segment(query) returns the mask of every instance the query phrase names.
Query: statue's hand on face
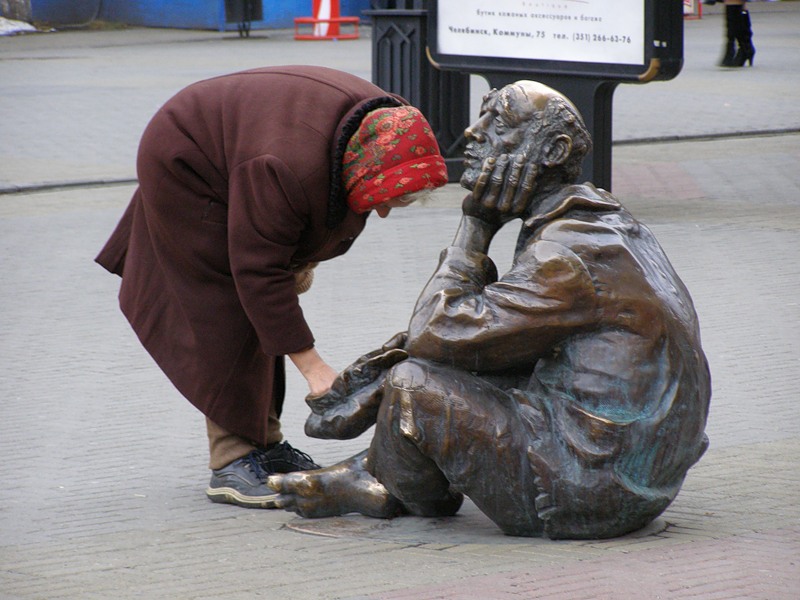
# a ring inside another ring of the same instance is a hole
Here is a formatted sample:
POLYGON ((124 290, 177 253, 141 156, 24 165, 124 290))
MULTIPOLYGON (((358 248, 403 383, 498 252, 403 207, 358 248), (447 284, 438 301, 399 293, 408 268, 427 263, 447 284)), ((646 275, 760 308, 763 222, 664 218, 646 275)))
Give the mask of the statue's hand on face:
POLYGON ((499 227, 512 220, 523 216, 532 199, 538 170, 537 165, 529 161, 521 154, 514 155, 502 154, 498 158, 490 157, 485 159, 480 173, 477 178, 471 195, 467 196, 462 207, 464 214, 475 217, 499 227))

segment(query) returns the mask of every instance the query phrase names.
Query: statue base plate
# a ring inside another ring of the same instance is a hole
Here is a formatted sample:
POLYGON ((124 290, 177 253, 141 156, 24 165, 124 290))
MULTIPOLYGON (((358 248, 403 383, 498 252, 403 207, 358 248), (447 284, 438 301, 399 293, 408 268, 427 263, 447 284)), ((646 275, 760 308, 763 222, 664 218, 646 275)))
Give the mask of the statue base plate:
MULTIPOLYGON (((356 514, 316 519, 297 518, 286 524, 285 528, 300 533, 326 537, 381 540, 400 543, 449 545, 472 544, 511 544, 553 543, 549 539, 506 536, 472 503, 466 500, 457 516, 442 518, 426 518, 406 516, 393 519, 376 519, 356 514)), ((611 538, 616 540, 639 539, 657 535, 665 531, 670 524, 660 516, 643 528, 620 538, 611 538)), ((582 544, 594 540, 580 540, 582 544)))

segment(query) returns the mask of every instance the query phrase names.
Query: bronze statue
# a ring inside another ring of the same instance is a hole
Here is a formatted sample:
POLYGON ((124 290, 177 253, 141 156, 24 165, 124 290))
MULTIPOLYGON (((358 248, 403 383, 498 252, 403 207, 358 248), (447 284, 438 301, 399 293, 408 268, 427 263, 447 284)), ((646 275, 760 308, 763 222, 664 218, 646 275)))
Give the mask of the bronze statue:
POLYGON ((687 472, 708 447, 704 429, 712 389, 692 300, 651 232, 633 218, 612 195, 589 184, 574 184, 591 141, 577 109, 561 94, 536 82, 520 81, 487 93, 478 121, 467 129, 466 170, 460 183, 472 192, 464 199, 462 218, 452 245, 442 252, 439 266, 418 298, 408 330, 346 368, 326 395, 306 398, 312 411, 305 432, 314 437, 348 439, 377 425, 369 450, 329 468, 270 477, 269 486, 280 493, 276 505, 309 518, 357 512, 384 519, 398 515, 443 516, 456 514, 466 494, 505 534, 557 538, 602 538, 622 535, 645 526, 674 500, 687 472), (512 266, 501 278, 486 253, 497 230, 514 219, 522 220, 512 266))

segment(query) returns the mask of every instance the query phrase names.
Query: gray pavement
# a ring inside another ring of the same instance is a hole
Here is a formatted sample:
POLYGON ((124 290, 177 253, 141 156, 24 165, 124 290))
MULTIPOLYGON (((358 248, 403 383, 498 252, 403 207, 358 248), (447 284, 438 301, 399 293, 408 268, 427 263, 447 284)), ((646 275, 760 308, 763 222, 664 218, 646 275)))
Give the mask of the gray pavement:
MULTIPOLYGON (((619 88, 615 96, 614 193, 656 234, 695 298, 714 381, 708 453, 691 472, 678 498, 654 525, 630 537, 599 542, 558 542, 504 537, 469 502, 455 519, 377 521, 356 516, 308 521, 280 511, 253 511, 211 504, 204 498, 206 449, 202 417, 176 393, 139 345, 116 307, 117 280, 91 262, 127 203, 133 185, 87 185, 133 179, 137 137, 157 106, 185 84, 214 74, 266 64, 320 63, 369 77, 369 41, 296 43, 287 31, 255 32, 249 41, 227 34, 167 30, 75 31, 0 39, 0 453, 0 598, 182 598, 396 600, 551 598, 701 598, 794 599, 800 589, 800 413, 797 409, 800 376, 800 105, 796 100, 800 84, 800 1, 751 4, 757 49, 755 67, 732 71, 715 68, 723 34, 719 8, 706 9, 703 20, 686 22, 686 67, 675 81, 619 88)), ((431 202, 371 223, 349 254, 323 266, 303 303, 323 354, 338 368, 405 328, 412 304, 458 224, 460 190, 451 184, 431 202)), ((304 383, 290 370, 285 425, 288 439, 327 465, 367 446, 370 433, 348 442, 309 440, 302 435, 304 383)), ((513 241, 511 230, 497 240, 491 252, 501 270, 508 265, 513 241)))

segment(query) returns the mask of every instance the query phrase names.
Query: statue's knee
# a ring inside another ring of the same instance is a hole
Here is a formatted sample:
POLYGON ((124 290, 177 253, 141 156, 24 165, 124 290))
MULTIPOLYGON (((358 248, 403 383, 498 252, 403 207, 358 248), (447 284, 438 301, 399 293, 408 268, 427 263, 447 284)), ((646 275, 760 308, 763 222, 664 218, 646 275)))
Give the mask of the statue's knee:
POLYGON ((395 418, 416 419, 425 415, 438 417, 448 404, 448 396, 449 380, 446 371, 440 366, 421 359, 408 359, 394 366, 387 375, 384 391, 384 403, 395 418))
POLYGON ((427 364, 416 359, 408 359, 397 364, 390 369, 386 379, 387 391, 395 390, 414 391, 418 391, 426 388, 429 377, 429 368, 427 364))

